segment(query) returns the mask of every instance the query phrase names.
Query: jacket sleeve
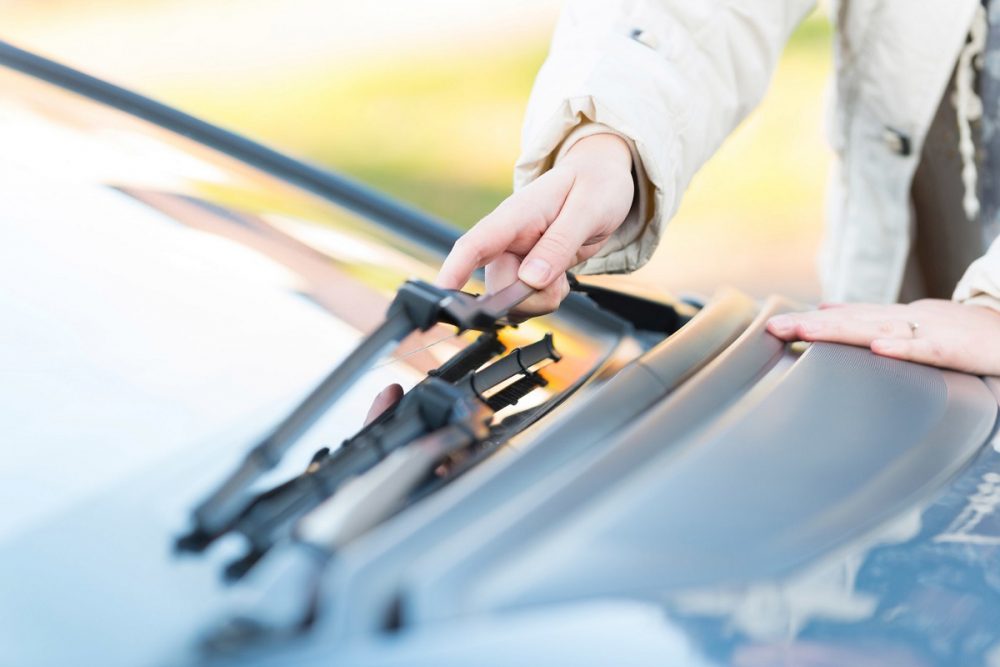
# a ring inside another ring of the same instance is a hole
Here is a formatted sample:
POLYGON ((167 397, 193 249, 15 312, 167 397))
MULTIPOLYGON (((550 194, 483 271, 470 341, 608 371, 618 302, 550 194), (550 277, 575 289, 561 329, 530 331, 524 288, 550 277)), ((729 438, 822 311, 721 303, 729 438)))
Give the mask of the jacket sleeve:
POLYGON ((988 307, 1000 312, 1000 237, 992 243, 986 254, 971 264, 960 281, 953 295, 954 300, 969 304, 988 307))
POLYGON ((813 7, 816 0, 568 0, 556 28, 549 54, 536 79, 529 102, 522 137, 522 152, 515 168, 515 190, 524 186, 552 167, 567 139, 579 138, 581 126, 595 124, 626 138, 639 162, 636 171, 638 205, 597 256, 575 268, 582 273, 633 272, 649 259, 657 244, 664 222, 672 217, 692 176, 763 96, 779 56, 791 32, 813 7))

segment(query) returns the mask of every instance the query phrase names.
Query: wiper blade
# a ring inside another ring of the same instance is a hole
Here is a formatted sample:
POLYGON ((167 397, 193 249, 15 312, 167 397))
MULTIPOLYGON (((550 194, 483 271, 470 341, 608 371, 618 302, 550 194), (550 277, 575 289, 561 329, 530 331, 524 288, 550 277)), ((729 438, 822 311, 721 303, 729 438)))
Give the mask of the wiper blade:
MULTIPOLYGON (((261 644, 297 637, 312 626, 319 613, 323 574, 336 551, 396 511, 404 503, 409 491, 431 472, 440 460, 488 436, 489 431, 482 422, 449 425, 412 442, 410 446, 395 451, 370 472, 351 480, 341 491, 303 517, 285 549, 276 575, 252 605, 254 616, 239 615, 228 619, 208 633, 200 643, 208 654, 232 654, 261 644), (285 600, 292 591, 291 603, 275 616, 270 599, 278 590, 285 600)), ((226 569, 230 578, 250 569, 265 553, 252 552, 226 569)))
POLYGON ((188 551, 202 551, 240 515, 250 502, 250 487, 264 474, 278 464, 284 454, 350 387, 379 357, 389 352, 402 340, 416 330, 426 331, 438 323, 452 324, 460 330, 490 331, 506 325, 509 312, 534 292, 533 288, 519 281, 493 294, 476 297, 465 293, 441 289, 422 281, 406 281, 398 291, 382 324, 368 336, 269 434, 250 450, 239 467, 193 511, 194 528, 176 541, 176 548, 188 551))
MULTIPOLYGON (((390 452, 364 474, 352 477, 331 497, 318 502, 298 519, 289 521, 284 530, 289 542, 282 551, 277 579, 263 593, 259 603, 268 610, 271 591, 280 589, 286 599, 288 590, 299 590, 300 602, 284 610, 280 619, 242 616, 233 617, 207 635, 201 645, 211 653, 224 653, 265 642, 298 636, 313 625, 319 611, 322 574, 335 553, 404 507, 417 488, 431 478, 436 467, 451 456, 466 451, 490 437, 491 431, 484 416, 517 401, 531 390, 546 383, 532 367, 546 359, 558 361, 559 357, 552 346, 551 334, 527 348, 516 350, 503 359, 481 370, 478 383, 471 375, 458 385, 476 396, 474 410, 461 410, 457 419, 390 452), (485 399, 472 389, 474 385, 487 392, 495 388, 485 386, 492 379, 502 384, 512 378, 506 372, 521 373, 523 368, 527 374, 485 399)), ((255 565, 269 550, 258 543, 246 556, 230 564, 226 571, 227 579, 239 578, 255 565)), ((295 495, 297 478, 259 496, 260 503, 268 503, 284 492, 295 495)), ((329 450, 320 450, 303 477, 319 472, 327 459, 329 450)))
POLYGON ((512 404, 545 381, 533 368, 547 361, 557 361, 559 356, 553 345, 551 334, 533 344, 517 349, 489 366, 472 373, 455 385, 430 376, 403 397, 389 416, 371 423, 328 455, 317 458, 305 473, 273 490, 260 494, 223 532, 233 531, 243 534, 251 546, 250 552, 226 569, 227 579, 240 578, 278 541, 290 535, 296 521, 335 494, 350 478, 368 471, 394 452, 429 434, 451 426, 458 426, 469 432, 470 443, 480 439, 483 427, 495 411, 512 404), (531 388, 518 384, 530 377, 531 388))

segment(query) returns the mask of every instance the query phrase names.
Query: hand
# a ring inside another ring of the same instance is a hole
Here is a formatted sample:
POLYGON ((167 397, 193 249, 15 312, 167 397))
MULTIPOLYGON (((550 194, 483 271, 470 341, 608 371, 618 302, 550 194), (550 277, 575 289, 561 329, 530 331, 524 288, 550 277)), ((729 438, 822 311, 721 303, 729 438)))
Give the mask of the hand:
POLYGON ((514 315, 523 317, 553 312, 570 291, 565 273, 570 267, 595 255, 610 236, 623 222, 632 204, 634 188, 631 172, 631 154, 625 141, 613 134, 597 134, 580 139, 552 169, 508 198, 458 240, 443 265, 436 281, 439 287, 461 290, 475 269, 485 266, 487 290, 492 293, 519 279, 541 291, 521 304, 514 315))
POLYGON ((967 305, 951 301, 926 299, 904 305, 842 304, 828 304, 813 312, 779 315, 770 319, 767 326, 770 332, 783 340, 824 341, 869 347, 876 354, 979 375, 1000 375, 1000 313, 989 308, 967 305))

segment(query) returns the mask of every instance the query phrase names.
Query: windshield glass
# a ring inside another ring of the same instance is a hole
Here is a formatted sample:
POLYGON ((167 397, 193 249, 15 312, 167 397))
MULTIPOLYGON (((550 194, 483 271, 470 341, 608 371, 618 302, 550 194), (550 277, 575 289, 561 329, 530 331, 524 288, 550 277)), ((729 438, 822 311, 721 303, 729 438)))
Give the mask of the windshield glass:
MULTIPOLYGON (((202 471, 206 485, 288 410, 381 319, 396 288, 407 278, 433 279, 438 258, 401 235, 226 156, 136 118, 16 72, 0 69, 0 138, 5 154, 0 166, 5 194, 0 206, 0 340, 0 420, 13 452, 0 467, 0 493, 10 511, 0 512, 0 540, 110 484, 184 452, 185 466, 202 471)), ((393 359, 383 361, 292 451, 278 477, 302 469, 317 446, 340 442, 358 428, 372 396, 391 381, 410 386, 472 339, 440 327, 406 340, 393 359)), ((506 334, 508 346, 532 342, 551 330, 565 359, 546 372, 550 384, 519 407, 536 403, 576 382, 606 355, 610 342, 557 316, 531 322, 506 334)))

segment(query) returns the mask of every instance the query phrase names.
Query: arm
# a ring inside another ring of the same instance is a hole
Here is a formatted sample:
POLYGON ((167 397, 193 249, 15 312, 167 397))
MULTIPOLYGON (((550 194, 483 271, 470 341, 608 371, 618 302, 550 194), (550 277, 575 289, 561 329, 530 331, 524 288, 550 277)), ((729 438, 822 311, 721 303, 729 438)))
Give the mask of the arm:
POLYGON ((529 103, 515 176, 515 194, 466 234, 445 263, 438 281, 445 287, 460 287, 476 267, 487 265, 487 278, 496 288, 516 276, 546 292, 532 306, 537 312, 553 309, 565 292, 563 272, 582 261, 582 272, 631 271, 642 265, 653 253, 663 222, 673 215, 692 176, 764 95, 779 54, 793 29, 812 7, 815 0, 664 0, 642 3, 570 0, 559 21, 549 57, 539 73, 529 103))
POLYGON ((522 187, 549 169, 565 137, 586 122, 602 124, 628 139, 639 167, 637 188, 646 216, 618 229, 614 238, 584 268, 586 272, 633 271, 650 259, 664 223, 673 216, 692 177, 763 97, 780 55, 792 31, 814 6, 813 0, 743 0, 737 3, 718 0, 663 0, 641 4, 630 12, 619 2, 577 0, 568 4, 555 31, 550 55, 540 71, 530 99, 522 139, 522 153, 515 170, 515 189, 522 187))

